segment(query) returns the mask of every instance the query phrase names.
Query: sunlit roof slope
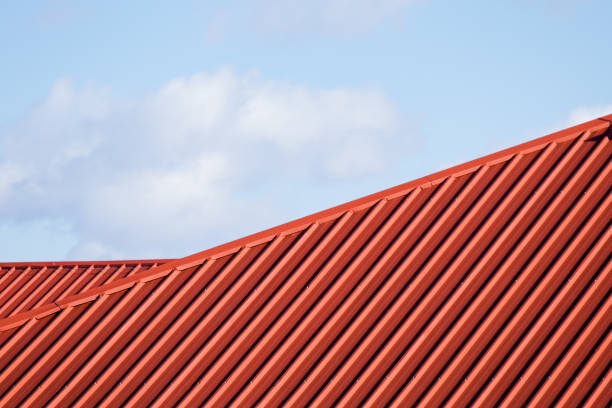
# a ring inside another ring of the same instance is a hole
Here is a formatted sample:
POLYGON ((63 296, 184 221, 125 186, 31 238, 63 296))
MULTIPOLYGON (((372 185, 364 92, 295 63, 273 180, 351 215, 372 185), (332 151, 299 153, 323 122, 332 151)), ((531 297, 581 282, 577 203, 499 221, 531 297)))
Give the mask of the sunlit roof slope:
POLYGON ((612 246, 612 167, 610 115, 372 195, 67 297, 53 306, 40 306, 0 321, 0 406, 185 406, 358 406, 467 406, 535 406, 607 406, 611 400, 612 246))

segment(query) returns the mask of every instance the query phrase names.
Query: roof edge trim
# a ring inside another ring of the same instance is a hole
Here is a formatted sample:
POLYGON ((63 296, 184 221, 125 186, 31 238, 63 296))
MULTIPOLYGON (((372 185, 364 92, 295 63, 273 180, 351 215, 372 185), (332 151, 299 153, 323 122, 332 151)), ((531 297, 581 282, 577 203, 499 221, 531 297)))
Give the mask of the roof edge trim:
POLYGON ((114 260, 108 261, 102 260, 80 261, 55 261, 47 262, 43 261, 27 262, 0 262, 0 266, 5 267, 37 267, 62 266, 92 266, 98 265, 103 266, 110 265, 114 266, 128 264, 163 264, 180 259, 178 258, 170 258, 168 259, 146 259, 124 260, 114 260))

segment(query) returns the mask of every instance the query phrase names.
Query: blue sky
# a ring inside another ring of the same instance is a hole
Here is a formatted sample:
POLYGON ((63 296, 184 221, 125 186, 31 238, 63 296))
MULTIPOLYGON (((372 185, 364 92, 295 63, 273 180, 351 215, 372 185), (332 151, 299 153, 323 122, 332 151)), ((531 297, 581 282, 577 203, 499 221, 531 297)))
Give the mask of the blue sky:
POLYGON ((605 1, 543 0, 537 1, 336 0, 320 1, 237 0, 233 1, 121 2, 53 1, 7 2, 0 7, 0 86, 0 261, 179 257, 418 177, 612 111, 612 86, 608 78, 612 57, 608 28, 612 4, 605 1))

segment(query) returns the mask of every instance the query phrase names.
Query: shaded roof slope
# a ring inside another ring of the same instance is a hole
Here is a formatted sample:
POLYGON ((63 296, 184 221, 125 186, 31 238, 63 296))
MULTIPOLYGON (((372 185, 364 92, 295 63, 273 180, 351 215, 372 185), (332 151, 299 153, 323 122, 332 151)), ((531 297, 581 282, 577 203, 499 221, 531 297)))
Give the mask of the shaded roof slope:
POLYGON ((450 169, 128 277, 0 321, 0 406, 139 406, 260 405, 382 406, 495 404, 545 406, 554 402, 569 405, 605 406, 611 400, 612 302, 612 245, 612 168, 611 115, 450 169))
POLYGON ((170 259, 155 260, 103 261, 81 262, 30 262, 0 263, 0 319, 53 303, 59 299, 98 287, 141 271, 147 270, 160 264, 167 263, 170 259))

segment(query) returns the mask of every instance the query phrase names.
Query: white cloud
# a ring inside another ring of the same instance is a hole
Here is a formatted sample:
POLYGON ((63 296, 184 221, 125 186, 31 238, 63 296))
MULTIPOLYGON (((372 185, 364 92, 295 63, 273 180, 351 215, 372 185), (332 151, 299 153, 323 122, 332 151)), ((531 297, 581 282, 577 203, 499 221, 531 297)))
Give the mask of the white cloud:
POLYGON ((578 124, 595 119, 599 117, 607 115, 612 113, 612 105, 603 105, 601 106, 581 107, 573 109, 570 113, 569 118, 569 122, 573 125, 578 124))
POLYGON ((384 93, 374 88, 313 89, 294 84, 265 79, 256 73, 237 73, 229 68, 214 72, 173 79, 152 94, 129 100, 117 98, 109 90, 91 85, 77 88, 67 80, 60 80, 51 89, 47 97, 8 132, 0 135, 0 212, 13 219, 27 220, 61 218, 70 224, 78 241, 70 256, 84 258, 181 256, 285 220, 300 205, 291 189, 300 190, 300 195, 316 194, 317 188, 309 192, 304 185, 341 189, 344 184, 390 169, 396 155, 407 142, 402 136, 404 121, 384 93))

